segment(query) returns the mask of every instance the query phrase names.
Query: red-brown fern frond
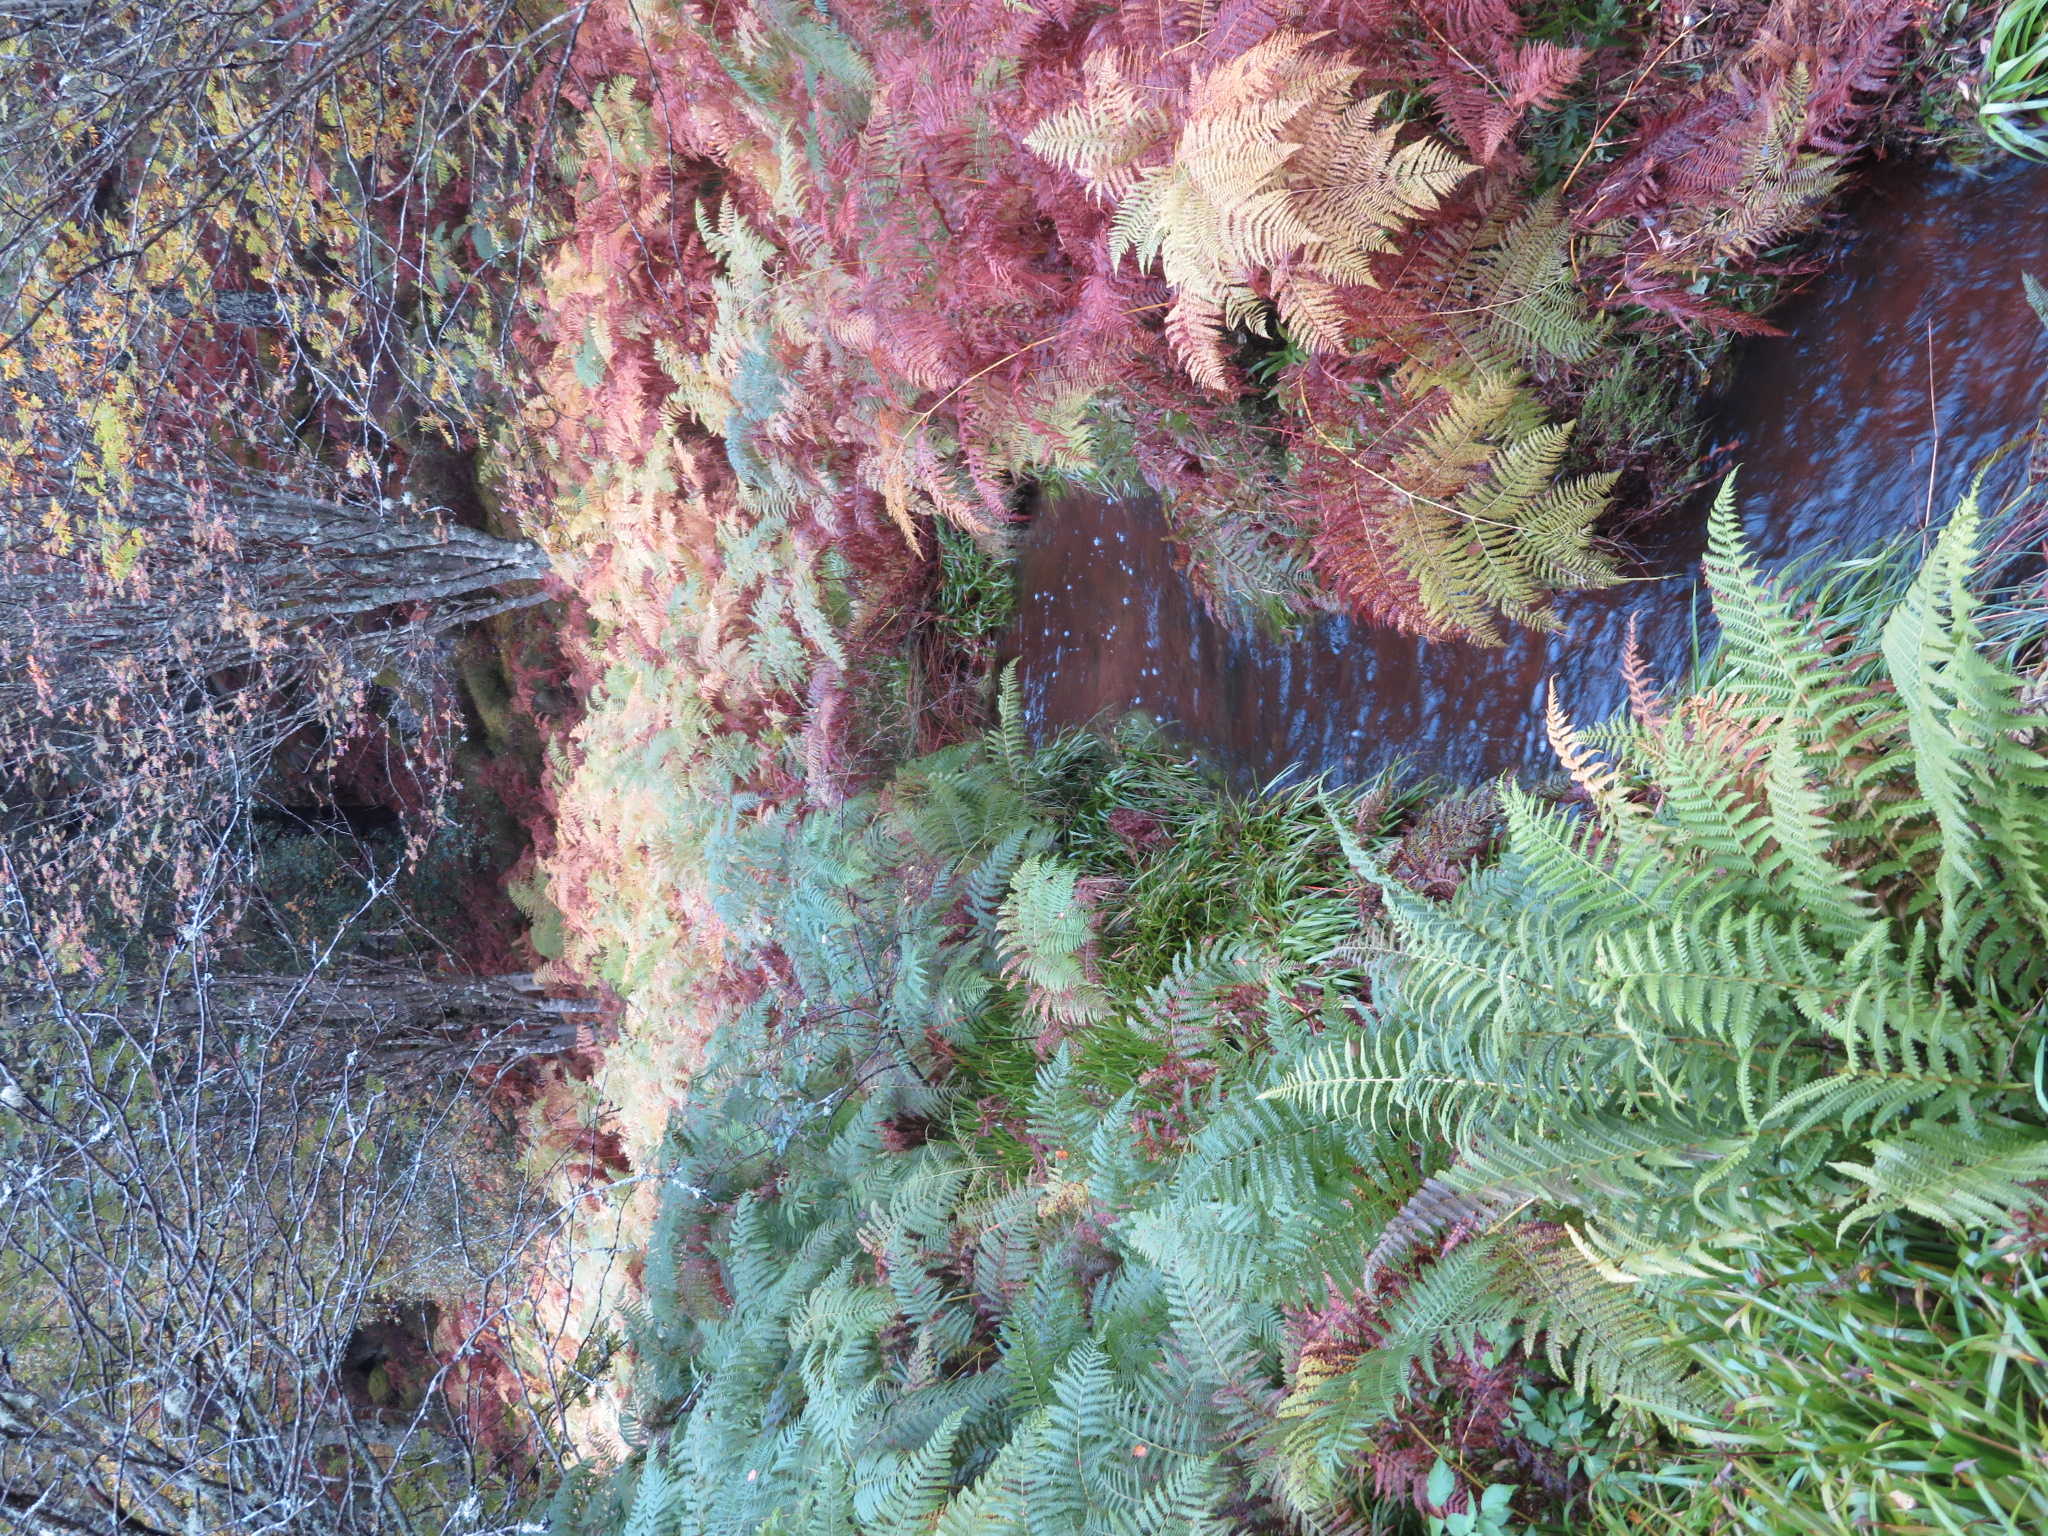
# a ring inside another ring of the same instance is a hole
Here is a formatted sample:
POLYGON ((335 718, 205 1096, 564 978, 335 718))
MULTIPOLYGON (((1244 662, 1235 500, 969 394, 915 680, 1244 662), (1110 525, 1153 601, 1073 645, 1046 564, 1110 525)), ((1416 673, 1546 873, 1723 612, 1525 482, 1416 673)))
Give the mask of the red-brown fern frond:
POLYGON ((1638 616, 1632 613, 1627 628, 1624 649, 1623 673, 1634 718, 1645 730, 1654 734, 1662 731, 1668 716, 1647 658, 1639 643, 1638 616))

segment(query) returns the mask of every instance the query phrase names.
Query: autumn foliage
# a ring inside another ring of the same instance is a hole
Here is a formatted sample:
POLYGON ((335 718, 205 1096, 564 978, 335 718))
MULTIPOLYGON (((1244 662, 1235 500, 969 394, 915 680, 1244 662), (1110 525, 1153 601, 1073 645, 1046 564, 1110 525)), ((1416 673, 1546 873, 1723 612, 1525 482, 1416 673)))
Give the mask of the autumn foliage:
MULTIPOLYGON (((1505 0, 1368 0, 1334 4, 712 4, 599 2, 584 15, 561 96, 579 112, 569 218, 525 341, 545 397, 527 413, 557 491, 529 513, 587 610, 591 710, 557 765, 560 824, 546 883, 566 919, 566 965, 629 993, 682 1060, 738 981, 718 972, 728 937, 704 838, 721 816, 834 799, 865 771, 882 668, 936 579, 935 521, 1000 549, 1032 486, 1061 481, 1157 495, 1191 572, 1219 613, 1286 623, 1330 607, 1426 635, 1498 640, 1507 624, 1546 625, 1549 593, 1613 579, 1597 530, 1624 473, 1667 472, 1640 443, 1666 429, 1715 334, 1764 328, 1755 309, 1786 243, 1813 220, 1903 64, 1921 9, 1914 1, 1789 0, 1688 10, 1671 4, 1600 25, 1505 0)), ((657 1135, 667 1091, 650 1095, 643 1131, 657 1135)))
POLYGON ((67 965, 104 966, 203 889, 229 928, 241 895, 222 874, 261 804, 331 798, 373 746, 396 750, 389 801, 423 829, 446 778, 458 710, 446 678, 447 633, 458 624, 535 597, 541 551, 485 529, 480 507, 454 505, 419 469, 477 452, 511 380, 504 326, 521 263, 548 231, 530 157, 547 147, 544 81, 554 30, 498 0, 139 5, 116 1, 8 13, 0 55, 0 154, 9 184, 0 229, 0 609, 0 825, 47 942, 67 965))

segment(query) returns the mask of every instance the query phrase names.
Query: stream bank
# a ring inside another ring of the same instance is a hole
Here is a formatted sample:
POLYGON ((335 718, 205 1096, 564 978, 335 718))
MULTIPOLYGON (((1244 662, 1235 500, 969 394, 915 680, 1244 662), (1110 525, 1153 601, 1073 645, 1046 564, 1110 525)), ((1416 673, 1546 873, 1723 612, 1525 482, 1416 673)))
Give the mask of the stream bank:
MULTIPOLYGON (((1212 621, 1174 563, 1157 502, 1067 495, 1047 507, 1027 534, 1020 562, 1020 600, 1009 653, 1018 657, 1028 717, 1038 733, 1140 710, 1246 786, 1295 770, 1351 783, 1393 762, 1462 779, 1554 768, 1541 722, 1550 677, 1579 722, 1602 720, 1623 704, 1620 662, 1631 617, 1660 679, 1682 675, 1699 639, 1698 568, 1709 500, 1702 497, 1636 543, 1629 584, 1560 599, 1558 632, 1519 632, 1500 649, 1424 641, 1333 617, 1288 642, 1234 631, 1212 621)), ((1747 342, 1715 412, 1714 436, 1738 471, 1745 522, 1759 555, 1771 562, 1828 551, 1845 555, 1943 516, 1987 457, 2035 424, 2048 367, 2048 337, 2026 301, 2022 273, 2048 278, 2048 168, 2009 162, 1988 172, 1913 164, 1883 166, 1865 177, 1847 214, 1852 228, 1839 261, 1772 316, 1787 335, 1747 342)))

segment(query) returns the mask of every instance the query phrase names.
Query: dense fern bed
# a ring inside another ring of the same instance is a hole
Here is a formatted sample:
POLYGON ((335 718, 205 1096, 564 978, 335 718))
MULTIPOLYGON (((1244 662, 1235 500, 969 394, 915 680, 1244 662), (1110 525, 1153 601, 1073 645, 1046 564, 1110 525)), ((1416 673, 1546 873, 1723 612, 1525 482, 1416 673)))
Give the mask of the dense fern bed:
POLYGON ((1555 781, 1459 793, 1375 787, 1231 798, 1140 734, 1026 747, 1012 696, 1000 732, 904 767, 885 789, 823 815, 739 820, 713 841, 727 921, 760 982, 734 1003, 667 1145, 660 1220, 633 1329, 638 1447, 616 1471, 572 1479, 556 1517, 589 1531, 1133 1532, 1278 1530, 2038 1531, 2048 1519, 2048 1317, 2043 985, 2048 959, 2048 760, 2038 748, 2040 600, 1978 597, 1989 541, 1967 505, 1935 543, 1776 583, 1752 566, 1724 500, 1708 570, 1724 640, 1700 677, 1665 693, 1632 668, 1633 718, 1581 733, 1554 703, 1555 781))

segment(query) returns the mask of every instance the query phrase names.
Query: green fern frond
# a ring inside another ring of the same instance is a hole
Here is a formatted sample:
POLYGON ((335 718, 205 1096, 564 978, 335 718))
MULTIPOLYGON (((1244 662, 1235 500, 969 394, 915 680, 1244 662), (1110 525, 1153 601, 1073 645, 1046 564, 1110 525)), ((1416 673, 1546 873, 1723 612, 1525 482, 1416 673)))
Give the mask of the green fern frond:
POLYGON ((2011 1221, 2013 1213, 2041 1206, 2044 1199, 2038 1185, 2048 1177, 2048 1135, 2036 1126, 1986 1125, 1975 1130, 1922 1122, 1912 1125, 1904 1135, 1870 1143, 1870 1164, 1836 1162, 1833 1167, 1868 1187, 1870 1196, 1843 1218, 1843 1227, 1901 1208, 1953 1227, 1999 1227, 2011 1221))
POLYGON ((1525 1227, 1503 1245, 1509 1260, 1503 1265, 1501 1285, 1513 1292, 1526 1327, 1543 1338, 1553 1366, 1581 1390, 1616 1399, 1684 1424, 1711 1420, 1714 1401, 1695 1384, 1693 1363, 1679 1346, 1671 1327, 1635 1299, 1630 1289, 1601 1274, 1564 1232, 1525 1227))
POLYGON ((1474 1349, 1480 1334, 1509 1320, 1509 1302, 1498 1289, 1499 1267, 1492 1239, 1480 1238, 1463 1244, 1425 1269, 1385 1314, 1381 1342, 1339 1374, 1291 1393, 1279 1407, 1281 1453, 1310 1487, 1329 1489, 1370 1443, 1372 1430, 1393 1415, 1407 1398, 1412 1379, 1436 1351, 1474 1349))
POLYGON ((998 693, 999 744, 1003 763, 1013 784, 1021 784, 1030 753, 1023 702, 1019 660, 1013 659, 1003 668, 998 693))
POLYGON ((953 1486, 954 1447, 962 1426, 962 1415, 955 1414, 912 1456, 886 1458, 874 1464, 852 1490, 852 1509, 862 1531, 877 1536, 919 1536, 928 1526, 928 1519, 945 1504, 953 1486))
POLYGON ((623 1529, 623 1536, 664 1536, 672 1529, 686 1492, 685 1479, 672 1467, 669 1458, 651 1450, 642 1461, 623 1529))

